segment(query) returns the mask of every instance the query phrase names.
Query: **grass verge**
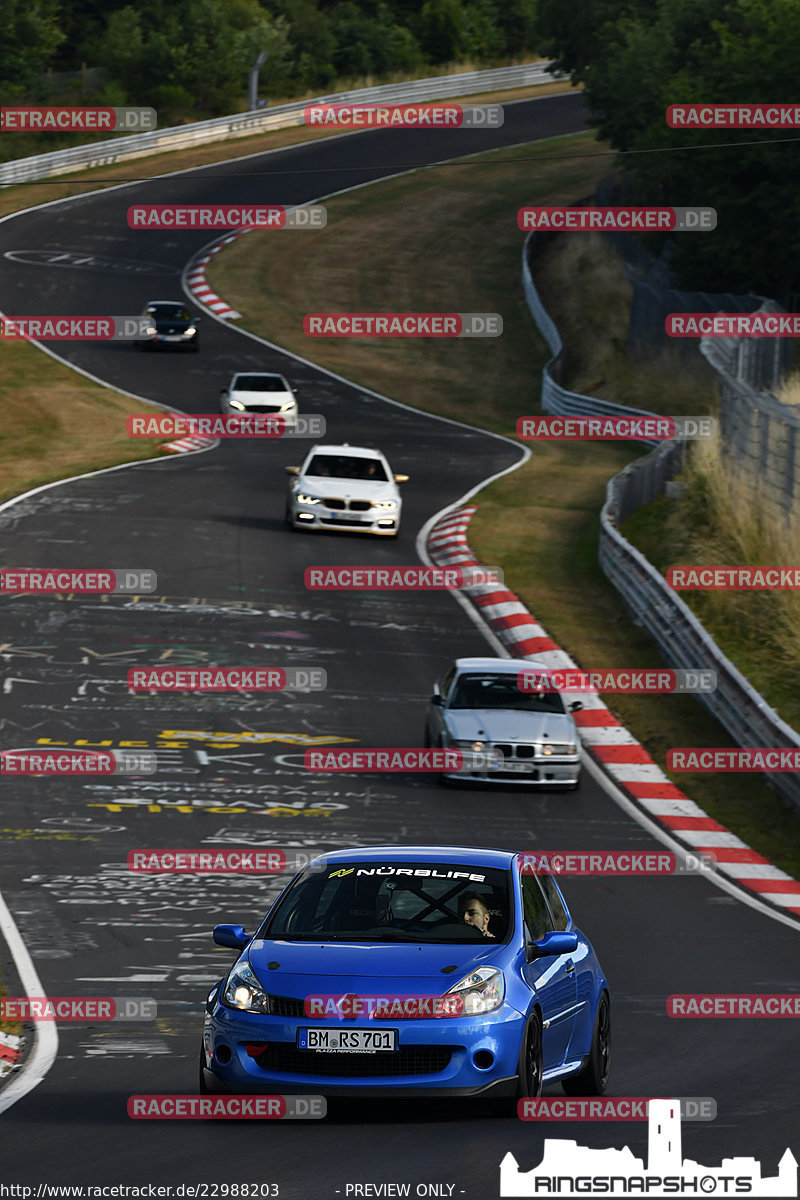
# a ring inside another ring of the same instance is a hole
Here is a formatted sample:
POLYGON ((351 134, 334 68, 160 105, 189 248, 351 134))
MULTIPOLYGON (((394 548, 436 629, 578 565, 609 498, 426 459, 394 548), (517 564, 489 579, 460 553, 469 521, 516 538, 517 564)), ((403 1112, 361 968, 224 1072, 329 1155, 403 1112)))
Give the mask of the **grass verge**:
MULTIPOLYGON (((527 312, 520 281, 521 236, 514 217, 520 204, 569 203, 590 195, 608 160, 589 157, 558 158, 558 154, 590 155, 599 149, 593 135, 585 134, 476 159, 466 168, 435 167, 326 200, 333 238, 319 237, 312 257, 296 238, 270 242, 256 233, 230 247, 211 265, 211 286, 241 311, 247 328, 356 381, 419 408, 513 435, 516 417, 536 408, 540 370, 549 355, 527 312), (438 311, 499 311, 504 317, 504 337, 491 341, 364 340, 306 339, 301 320, 308 311, 438 311)), ((625 607, 597 565, 597 530, 607 479, 641 452, 635 447, 604 443, 540 443, 527 465, 481 492, 469 539, 480 560, 503 565, 506 581, 554 637, 584 667, 662 666, 653 642, 632 625, 625 607)), ((583 289, 565 287, 569 268, 548 258, 550 276, 542 281, 545 301, 557 315, 570 312, 570 329, 599 328, 592 340, 596 353, 577 367, 589 377, 602 368, 606 398, 634 397, 638 408, 677 413, 677 387, 689 412, 709 411, 714 404, 708 378, 645 369, 618 379, 605 347, 608 337, 617 338, 623 358, 628 302, 620 261, 601 250, 589 262, 601 300, 614 291, 605 334, 597 319, 603 303, 588 311, 583 289)), ((697 775, 674 778, 708 812, 785 870, 800 874, 800 825, 761 777, 697 775)), ((681 745, 732 745, 731 740, 700 704, 689 697, 608 696, 609 705, 663 767, 667 749, 681 745)))

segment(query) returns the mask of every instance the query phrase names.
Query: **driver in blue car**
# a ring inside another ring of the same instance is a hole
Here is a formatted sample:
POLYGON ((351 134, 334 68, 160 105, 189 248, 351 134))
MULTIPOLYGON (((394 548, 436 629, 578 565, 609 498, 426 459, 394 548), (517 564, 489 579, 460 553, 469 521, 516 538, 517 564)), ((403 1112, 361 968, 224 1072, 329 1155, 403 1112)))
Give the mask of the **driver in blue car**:
POLYGON ((459 916, 465 923, 478 929, 485 937, 494 938, 494 934, 489 931, 488 927, 491 917, 490 911, 481 897, 476 894, 469 894, 460 896, 458 904, 459 916))

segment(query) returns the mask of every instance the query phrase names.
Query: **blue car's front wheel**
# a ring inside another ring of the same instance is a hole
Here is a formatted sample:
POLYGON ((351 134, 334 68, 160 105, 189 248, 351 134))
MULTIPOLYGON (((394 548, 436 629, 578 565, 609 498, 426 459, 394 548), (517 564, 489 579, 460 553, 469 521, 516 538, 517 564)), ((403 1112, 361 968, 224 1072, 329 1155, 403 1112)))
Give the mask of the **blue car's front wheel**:
POLYGON ((587 1062, 578 1074, 562 1080, 562 1089, 569 1095, 589 1096, 603 1094, 607 1085, 610 1066, 610 1005, 608 995, 604 992, 600 998, 596 1015, 590 1052, 587 1062))
POLYGON ((542 1022, 539 1012, 534 1012, 528 1020, 523 1037, 518 1068, 518 1079, 516 1099, 536 1098, 542 1095, 543 1074, 542 1022))

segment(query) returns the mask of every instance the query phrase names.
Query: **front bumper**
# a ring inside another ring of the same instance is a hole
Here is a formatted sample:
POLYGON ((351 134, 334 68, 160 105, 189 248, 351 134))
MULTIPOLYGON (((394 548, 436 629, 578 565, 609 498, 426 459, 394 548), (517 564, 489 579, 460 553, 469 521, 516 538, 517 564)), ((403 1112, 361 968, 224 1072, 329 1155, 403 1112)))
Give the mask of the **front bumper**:
POLYGON ((523 764, 531 769, 523 772, 511 771, 500 769, 469 772, 444 773, 444 778, 463 782, 498 783, 509 784, 528 788, 539 787, 573 786, 579 782, 581 771, 580 756, 555 760, 550 758, 528 760, 523 764))
POLYGON ((345 530, 370 533, 380 536, 391 536, 400 529, 400 510, 386 510, 346 511, 330 509, 321 504, 317 505, 302 505, 290 501, 290 512, 293 527, 297 529, 326 530, 345 530))
POLYGON ((390 1028, 397 1031, 397 1050, 366 1054, 299 1051, 296 1047, 298 1029, 321 1023, 312 1020, 243 1013, 215 1003, 213 1012, 206 1017, 204 1040, 206 1085, 213 1091, 346 1095, 421 1096, 432 1093, 469 1096, 490 1091, 498 1096, 515 1093, 519 1055, 525 1024, 524 1016, 506 1004, 488 1016, 467 1020, 456 1018, 385 1021, 324 1021, 325 1028, 390 1028), (266 1045, 257 1058, 248 1053, 247 1044, 255 1048, 266 1045))

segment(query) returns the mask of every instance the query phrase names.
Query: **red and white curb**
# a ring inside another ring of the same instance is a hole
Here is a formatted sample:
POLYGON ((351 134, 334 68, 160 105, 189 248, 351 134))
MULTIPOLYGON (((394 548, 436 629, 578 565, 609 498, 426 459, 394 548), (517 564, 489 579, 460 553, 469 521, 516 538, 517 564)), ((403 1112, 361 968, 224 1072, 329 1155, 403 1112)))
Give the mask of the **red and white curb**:
MULTIPOLYGON (((670 835, 692 852, 708 851, 716 857, 718 873, 785 913, 800 916, 800 882, 778 868, 711 817, 674 785, 632 734, 619 723, 596 692, 580 693, 583 709, 573 714, 584 746, 621 789, 647 815, 668 830, 670 835)), ((529 658, 552 668, 577 668, 577 664, 551 639, 513 592, 488 584, 464 590, 492 630, 514 657, 529 658)), ((438 566, 479 565, 468 545, 466 531, 476 507, 468 506, 449 513, 434 525, 427 540, 429 555, 438 566)))
POLYGON ((6 1074, 18 1066, 22 1053, 24 1042, 23 1038, 0 1031, 0 1080, 6 1074))
POLYGON ((251 230, 246 229, 235 231, 193 260, 186 273, 186 283, 191 294, 198 303, 223 319, 236 320, 241 319, 242 315, 216 294, 207 283, 205 276, 206 267, 212 256, 220 252, 224 247, 251 230))
POLYGON ((190 436, 159 445, 158 450, 173 453, 186 453, 209 448, 216 444, 216 439, 212 438, 196 436, 190 436))

